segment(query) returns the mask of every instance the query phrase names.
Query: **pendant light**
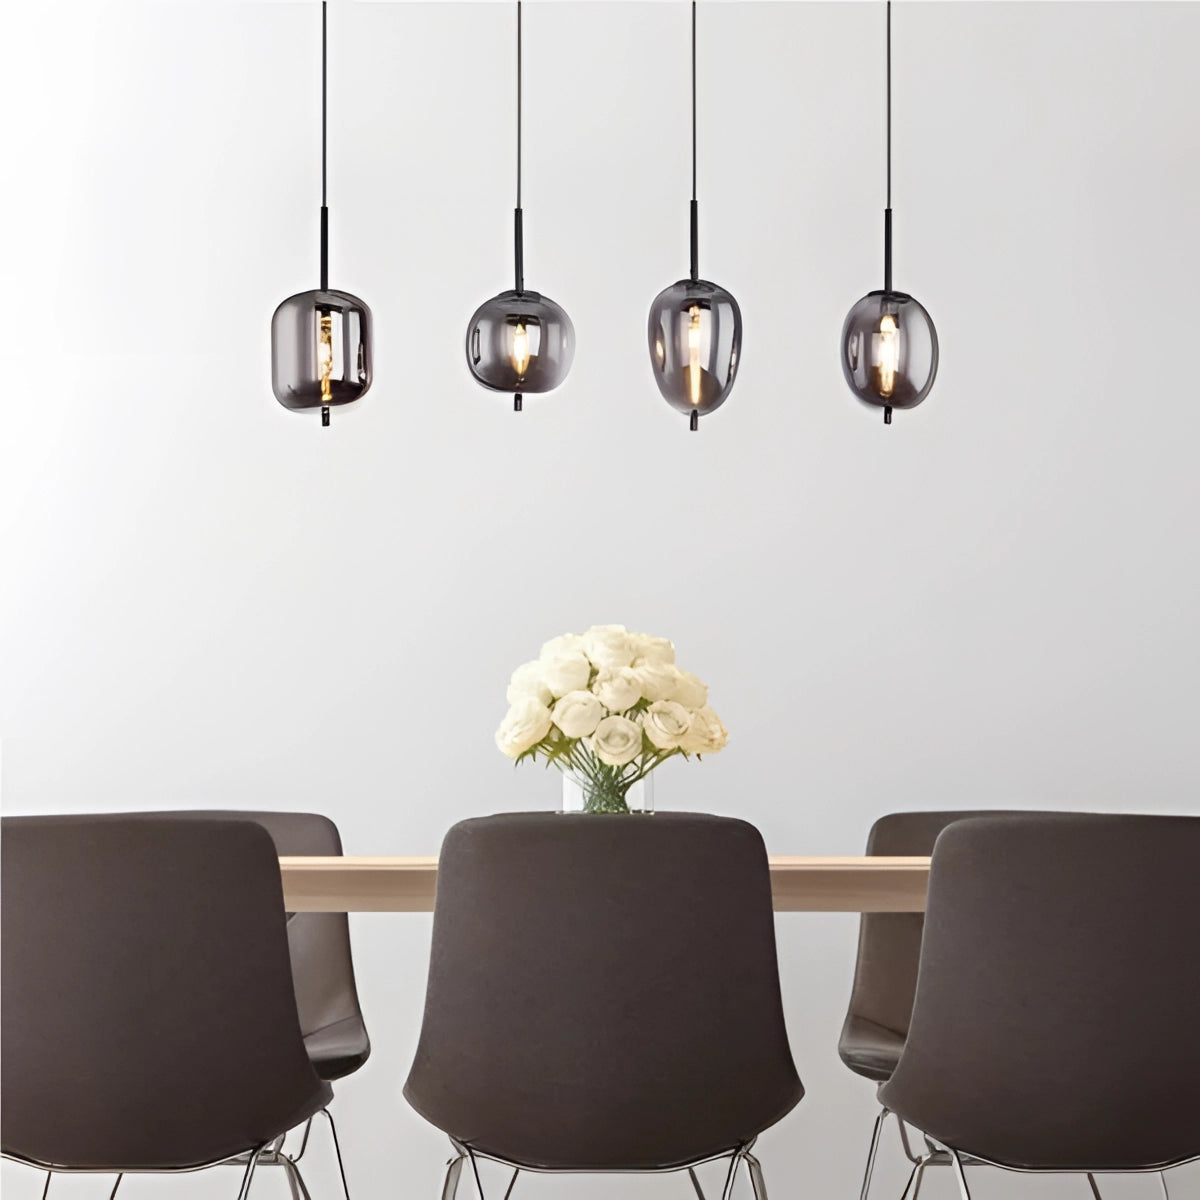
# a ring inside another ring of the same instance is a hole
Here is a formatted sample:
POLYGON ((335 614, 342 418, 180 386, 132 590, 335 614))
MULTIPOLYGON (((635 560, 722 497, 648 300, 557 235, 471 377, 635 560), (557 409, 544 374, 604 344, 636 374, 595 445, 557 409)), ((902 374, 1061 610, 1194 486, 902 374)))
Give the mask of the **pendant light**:
POLYGON ((328 288, 327 126, 327 2, 322 0, 321 87, 321 139, 320 288, 290 296, 279 305, 272 318, 272 388, 280 404, 292 410, 321 409, 323 427, 330 424, 330 408, 357 400, 369 389, 372 381, 372 315, 365 302, 349 293, 328 288))
POLYGON ((842 368, 847 383, 858 398, 870 406, 883 409, 885 425, 891 423, 893 409, 912 409, 928 395, 936 376, 939 354, 937 332, 927 310, 910 295, 894 290, 892 280, 891 133, 891 0, 886 1, 886 204, 884 222, 884 289, 871 292, 852 307, 843 324, 841 347, 842 368))
POLYGON ((696 54, 696 0, 691 1, 691 24, 692 197, 690 204, 690 277, 666 288, 653 301, 648 318, 648 340, 652 367, 660 393, 674 409, 689 415, 690 430, 697 431, 700 416, 713 412, 725 401, 734 383, 740 358, 742 322, 739 304, 725 288, 699 277, 698 254, 696 54))
POLYGON ((573 359, 575 338, 573 324, 564 309, 550 298, 525 288, 522 192, 522 0, 517 0, 516 109, 516 207, 514 213, 515 286, 480 305, 469 322, 465 345, 467 363, 473 377, 486 389, 513 394, 514 411, 522 411, 524 394, 549 392, 559 386, 568 374, 573 359))

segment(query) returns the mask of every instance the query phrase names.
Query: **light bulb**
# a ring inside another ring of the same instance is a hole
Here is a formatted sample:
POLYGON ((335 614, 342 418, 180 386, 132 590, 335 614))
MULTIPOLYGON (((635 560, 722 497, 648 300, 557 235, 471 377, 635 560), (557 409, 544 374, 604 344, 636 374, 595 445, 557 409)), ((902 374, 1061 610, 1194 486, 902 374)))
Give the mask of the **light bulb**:
POLYGON ((692 405, 699 406, 701 398, 701 381, 700 350, 701 346, 700 311, 699 305, 693 305, 688 309, 690 318, 687 336, 689 361, 688 368, 690 397, 692 405))
POLYGON ((319 332, 317 354, 318 375, 320 384, 322 405, 331 404, 331 379, 333 367, 332 314, 327 311, 321 311, 319 315, 319 332))
POLYGON ((529 336, 525 324, 520 322, 514 326, 512 345, 511 359, 513 368, 519 377, 523 378, 529 366, 530 358, 529 336))
POLYGON ((900 346, 900 335, 895 316, 886 312, 880 316, 878 332, 872 335, 873 353, 876 362, 878 394, 884 398, 890 398, 894 392, 896 379, 899 368, 900 346))

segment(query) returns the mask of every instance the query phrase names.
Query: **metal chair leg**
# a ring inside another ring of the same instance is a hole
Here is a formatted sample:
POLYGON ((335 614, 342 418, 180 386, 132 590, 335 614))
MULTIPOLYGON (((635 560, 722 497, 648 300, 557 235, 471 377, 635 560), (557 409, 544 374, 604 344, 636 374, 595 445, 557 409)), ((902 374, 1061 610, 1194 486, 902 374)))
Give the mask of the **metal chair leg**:
POLYGON ((448 1162, 446 1175, 443 1186, 441 1200, 456 1200, 459 1181, 461 1174, 464 1158, 463 1154, 458 1154, 448 1162))
POLYGON ((479 1200, 485 1200, 485 1195, 479 1170, 478 1162, 474 1153, 467 1147, 467 1154, 469 1158, 474 1176, 479 1200))
MULTIPOLYGON (((306 1122, 304 1128, 301 1145, 298 1152, 291 1156, 294 1162, 299 1162, 302 1158, 307 1147, 312 1126, 313 1118, 310 1116, 306 1122)), ((280 1139, 275 1148, 277 1150, 282 1150, 286 1135, 280 1139)))
POLYGON ((47 1171, 42 1194, 42 1200, 47 1200, 47 1198, 53 1173, 51 1171, 47 1171))
POLYGON ((1159 1172, 1159 1178, 1163 1200, 1170 1200, 1170 1196, 1165 1172, 1159 1172))
POLYGON ((860 1200, 867 1200, 883 1126, 890 1111, 883 1106, 875 1120, 862 1187, 860 1194, 860 1200))
POLYGON ((1086 1172, 1086 1178, 1091 1190, 1094 1200, 1103 1200, 1102 1196, 1094 1176, 1091 1172, 1086 1172))
MULTIPOLYGON (((350 1200, 350 1196, 338 1137, 333 1117, 327 1108, 323 1108, 321 1112, 328 1121, 343 1189, 345 1200, 350 1200)), ((306 1144, 308 1132, 306 1127, 305 1140, 301 1148, 300 1154, 302 1155, 306 1144)), ((301 1155, 296 1155, 297 1162, 301 1155)))
POLYGON ((756 1156, 748 1152, 743 1155, 748 1169, 755 1200, 768 1200, 761 1164, 756 1156))
POLYGON ((697 1200, 706 1200, 705 1194, 694 1169, 695 1168, 689 1167, 688 1174, 696 1194, 697 1200))
POLYGON ((118 1174, 111 1190, 109 1200, 115 1200, 116 1195, 123 1178, 123 1174, 118 1174))
POLYGON ((509 1200, 518 1176, 520 1172, 520 1168, 514 1168, 512 1176, 504 1195, 504 1200, 509 1200))
POLYGON ((731 1200, 733 1188, 736 1177, 737 1168, 744 1152, 740 1149, 733 1153, 731 1157, 725 1183, 722 1191, 722 1200, 731 1200))
POLYGON ((292 1194, 294 1200, 311 1200, 311 1197, 299 1168, 296 1164, 295 1160, 286 1155, 280 1155, 278 1160, 283 1167, 287 1175, 292 1194))
POLYGON ((260 1156, 266 1146, 261 1146, 249 1156, 238 1194, 237 1200, 247 1200, 255 1170, 260 1156))
POLYGON ((947 1148, 947 1151, 951 1159, 959 1185, 962 1198, 962 1200, 971 1200, 970 1193, 960 1155, 957 1151, 947 1148))

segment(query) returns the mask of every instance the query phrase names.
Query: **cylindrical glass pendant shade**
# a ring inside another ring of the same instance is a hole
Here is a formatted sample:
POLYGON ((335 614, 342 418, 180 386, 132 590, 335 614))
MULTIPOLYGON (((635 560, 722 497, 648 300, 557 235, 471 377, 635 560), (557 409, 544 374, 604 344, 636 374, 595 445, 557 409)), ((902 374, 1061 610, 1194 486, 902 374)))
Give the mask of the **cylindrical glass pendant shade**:
POLYGON ((939 353, 936 329, 927 311, 911 295, 895 292, 873 291, 855 304, 845 319, 842 332, 842 368, 846 381, 857 397, 866 404, 885 409, 910 409, 919 404, 930 391, 936 375, 939 353))
POLYGON ((661 292, 651 305, 648 322, 648 342, 655 379, 662 395, 674 409, 697 416, 711 413, 724 402, 734 383, 739 363, 742 332, 741 312, 735 298, 723 288, 706 280, 681 280, 661 292))
POLYGON ((517 394, 549 392, 565 381, 573 360, 575 339, 572 322, 561 306, 537 292, 508 290, 487 301, 476 310, 468 327, 465 346, 468 367, 476 380, 489 389, 517 394))
POLYGON ((277 400, 288 409, 297 410, 342 405, 355 401, 369 389, 372 379, 372 315, 366 303, 351 294, 335 290, 314 290, 289 297, 278 306, 272 320, 272 387, 277 400))

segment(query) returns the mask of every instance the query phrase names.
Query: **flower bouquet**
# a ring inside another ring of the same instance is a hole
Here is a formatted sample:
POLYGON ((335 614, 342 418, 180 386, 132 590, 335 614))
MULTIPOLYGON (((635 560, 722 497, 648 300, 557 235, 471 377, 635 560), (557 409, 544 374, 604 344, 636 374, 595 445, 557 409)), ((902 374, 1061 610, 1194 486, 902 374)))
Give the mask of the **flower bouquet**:
POLYGON ((676 667, 674 645, 665 638, 628 632, 623 626, 595 626, 582 634, 566 634, 545 643, 539 658, 515 669, 506 694, 510 707, 495 736, 500 751, 517 762, 540 758, 569 775, 582 790, 584 812, 629 812, 628 792, 657 766, 677 754, 687 757, 716 753, 726 745, 728 734, 716 713, 707 705, 707 686, 694 675, 676 667))

